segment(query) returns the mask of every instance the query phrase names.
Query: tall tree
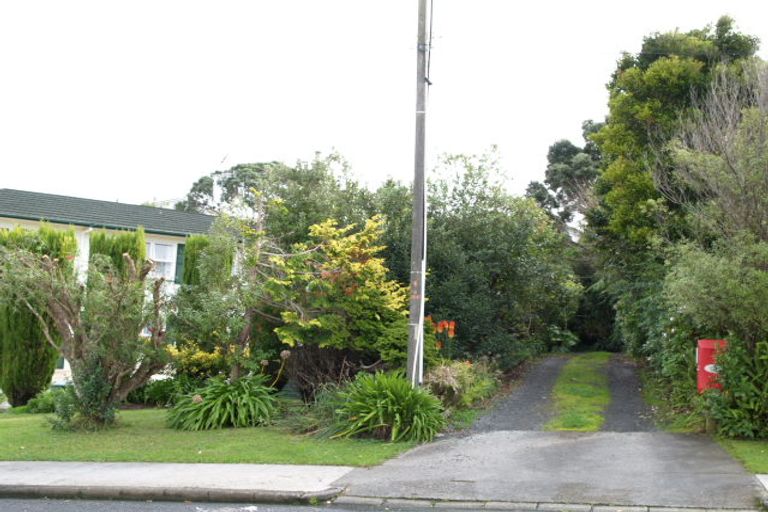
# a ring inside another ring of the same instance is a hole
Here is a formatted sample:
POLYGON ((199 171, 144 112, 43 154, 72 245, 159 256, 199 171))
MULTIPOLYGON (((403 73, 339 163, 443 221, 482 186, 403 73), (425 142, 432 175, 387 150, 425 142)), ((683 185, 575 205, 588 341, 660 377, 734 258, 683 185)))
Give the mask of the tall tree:
POLYGON ((431 182, 430 187, 427 310, 437 319, 448 319, 457 321, 456 341, 465 353, 501 356, 506 365, 514 364, 533 351, 560 345, 569 320, 576 307, 581 288, 574 276, 567 256, 569 244, 567 237, 556 227, 550 217, 530 199, 513 197, 505 191, 501 183, 501 171, 493 153, 479 157, 460 155, 448 156, 440 163, 439 174, 447 177, 431 182))
MULTIPOLYGON (((89 263, 87 285, 83 285, 71 270, 71 261, 33 252, 25 248, 4 248, 0 249, 0 295, 12 304, 30 311, 38 321, 44 339, 70 362, 80 418, 89 426, 98 427, 114 422, 116 406, 133 390, 142 385, 167 363, 166 341, 164 319, 166 314, 162 279, 152 281, 149 276, 152 266, 151 261, 137 262, 127 253, 123 254, 123 266, 119 269, 108 255, 95 254, 89 263), (149 336, 142 336, 145 329, 149 330, 149 336)), ((140 240, 139 245, 143 245, 143 235, 133 235, 140 240)))
MULTIPOLYGON (((59 353, 45 338, 43 328, 33 312, 18 302, 18 290, 6 289, 4 300, 0 300, 0 386, 11 404, 15 406, 23 405, 41 391, 49 387, 59 353)), ((57 231, 50 227, 44 225, 37 232, 20 228, 0 231, 0 245, 9 250, 20 249, 57 259, 61 264, 64 271, 73 274, 75 269, 71 262, 76 255, 77 245, 73 231, 57 231)), ((45 316, 45 324, 50 327, 50 317, 45 316)))
POLYGON ((253 212, 258 212, 262 228, 268 231, 272 239, 279 243, 288 245, 307 240, 310 226, 331 218, 343 225, 354 223, 360 225, 372 215, 370 193, 350 177, 346 162, 336 153, 323 158, 319 155, 311 162, 298 162, 294 167, 277 162, 246 164, 238 164, 227 170, 215 172, 198 180, 192 187, 185 200, 176 205, 177 209, 210 213, 228 213, 234 216, 252 216, 253 212))
POLYGON ((652 169, 657 166, 664 168, 663 172, 674 172, 668 161, 659 151, 678 129, 680 117, 691 109, 692 98, 706 89, 719 64, 751 58, 759 46, 757 38, 736 32, 732 18, 722 17, 715 26, 687 32, 656 33, 645 38, 640 53, 636 55, 625 54, 619 61, 608 87, 610 95, 608 122, 591 138, 598 144, 605 163, 597 188, 600 205, 590 213, 591 224, 607 242, 617 244, 630 244, 626 253, 645 249, 651 238, 663 232, 674 237, 681 221, 677 212, 661 195, 655 186, 652 169))
POLYGON ((528 185, 526 195, 536 200, 542 208, 551 212, 564 223, 570 222, 576 213, 583 214, 595 205, 594 184, 598 176, 601 154, 590 136, 601 129, 603 124, 588 120, 581 125, 585 144, 583 149, 566 140, 560 140, 550 146, 547 157, 548 163, 545 174, 545 185, 535 181, 528 185))

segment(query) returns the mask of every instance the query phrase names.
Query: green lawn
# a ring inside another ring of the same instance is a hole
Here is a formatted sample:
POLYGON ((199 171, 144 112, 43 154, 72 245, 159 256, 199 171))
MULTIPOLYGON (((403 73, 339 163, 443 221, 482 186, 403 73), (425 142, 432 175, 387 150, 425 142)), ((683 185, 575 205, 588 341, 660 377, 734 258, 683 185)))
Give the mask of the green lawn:
POLYGON ((604 411, 611 399, 607 374, 604 370, 612 354, 604 352, 593 352, 574 355, 566 364, 557 379, 553 392, 556 415, 544 428, 548 430, 562 430, 587 432, 598 431, 604 422, 604 411))
POLYGON ((741 461, 748 470, 754 473, 768 473, 768 440, 753 441, 720 439, 719 442, 732 456, 741 461))
POLYGON ((165 426, 166 411, 155 409, 120 412, 120 424, 116 428, 96 433, 76 432, 53 432, 43 415, 21 415, 0 414, 0 460, 97 461, 187 462, 194 463, 276 463, 366 466, 378 464, 414 446, 406 443, 388 443, 364 440, 330 440, 290 434, 273 427, 230 429, 200 432, 183 432, 170 429, 165 426))

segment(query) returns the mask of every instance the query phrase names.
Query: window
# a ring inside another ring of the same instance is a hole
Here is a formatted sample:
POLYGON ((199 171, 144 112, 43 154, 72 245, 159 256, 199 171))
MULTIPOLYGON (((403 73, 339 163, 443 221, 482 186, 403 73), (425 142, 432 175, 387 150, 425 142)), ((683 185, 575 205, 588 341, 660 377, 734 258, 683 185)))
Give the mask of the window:
POLYGON ((158 278, 162 277, 168 280, 173 280, 175 271, 175 244, 167 244, 151 242, 147 242, 147 258, 153 261, 155 265, 152 275, 158 278))
POLYGON ((184 277, 184 256, 185 244, 177 244, 176 262, 175 277, 175 282, 182 285, 184 277))

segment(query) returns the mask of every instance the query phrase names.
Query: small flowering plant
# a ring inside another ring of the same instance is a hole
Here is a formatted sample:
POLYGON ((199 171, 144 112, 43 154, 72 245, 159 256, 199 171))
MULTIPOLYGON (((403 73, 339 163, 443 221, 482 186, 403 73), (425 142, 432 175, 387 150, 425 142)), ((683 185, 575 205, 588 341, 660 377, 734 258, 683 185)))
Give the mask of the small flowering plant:
POLYGON ((425 317, 425 321, 432 326, 436 336, 436 347, 443 357, 451 358, 455 357, 457 351, 453 339, 455 338, 456 328, 456 322, 453 320, 441 320, 437 322, 433 321, 432 315, 425 317))

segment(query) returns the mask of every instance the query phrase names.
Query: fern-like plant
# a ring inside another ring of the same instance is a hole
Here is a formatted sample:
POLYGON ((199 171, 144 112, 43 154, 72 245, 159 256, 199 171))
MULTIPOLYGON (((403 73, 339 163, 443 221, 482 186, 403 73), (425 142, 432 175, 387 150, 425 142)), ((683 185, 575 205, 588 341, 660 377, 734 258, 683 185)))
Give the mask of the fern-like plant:
POLYGON ((332 437, 370 436, 381 439, 388 439, 394 442, 404 441, 421 442, 429 442, 446 425, 441 402, 426 389, 411 387, 410 382, 400 374, 379 372, 375 374, 362 373, 339 395, 341 403, 337 412, 338 418, 337 433, 332 437))
POLYGON ((194 431, 215 429, 227 427, 248 427, 268 424, 275 413, 276 400, 272 393, 273 389, 266 384, 266 377, 261 374, 241 378, 233 383, 220 377, 210 379, 205 387, 194 392, 181 396, 174 407, 170 410, 168 419, 170 426, 177 429, 194 431))

